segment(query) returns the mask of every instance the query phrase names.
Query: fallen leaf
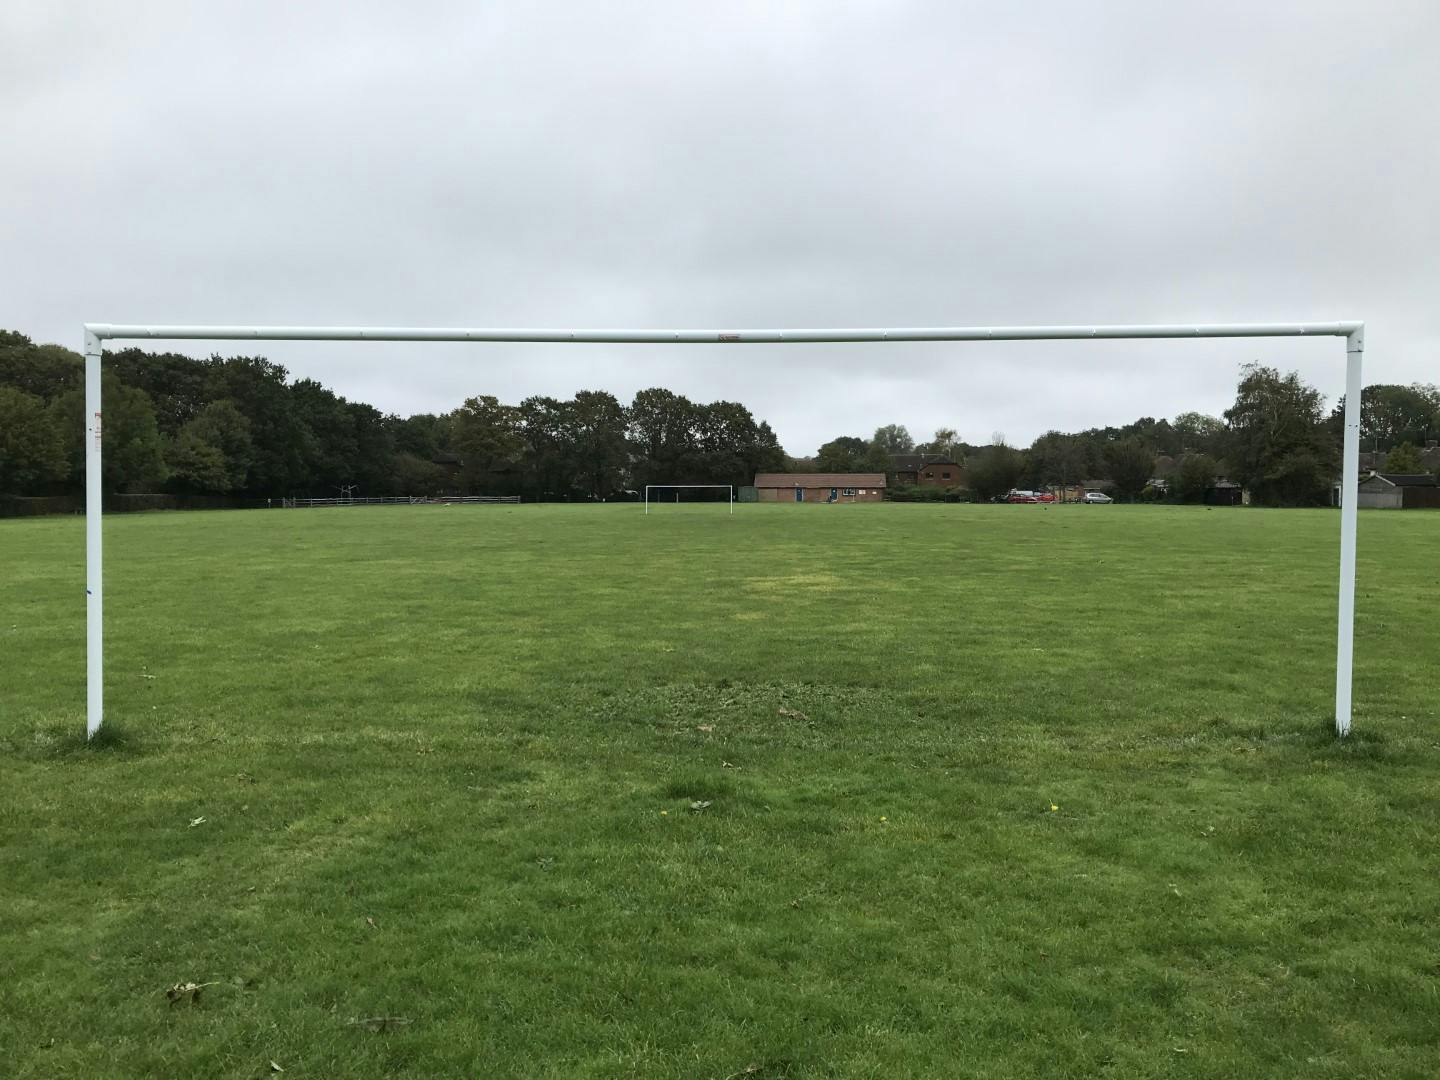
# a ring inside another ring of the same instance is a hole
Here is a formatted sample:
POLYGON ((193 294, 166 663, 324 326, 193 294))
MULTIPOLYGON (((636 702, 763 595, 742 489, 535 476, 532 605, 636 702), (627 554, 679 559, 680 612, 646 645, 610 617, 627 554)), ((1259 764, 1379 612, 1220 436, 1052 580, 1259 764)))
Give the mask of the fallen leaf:
POLYGON ((367 916, 365 920, 368 925, 372 928, 378 929, 378 925, 373 917, 367 916))
POLYGON ((777 710, 778 715, 803 721, 808 721, 809 717, 802 711, 782 707, 777 710))
POLYGON ((711 732, 715 729, 713 724, 703 724, 697 726, 696 730, 703 732, 711 732))
POLYGON ((188 827, 193 828, 198 826, 206 822, 206 818, 202 816, 191 820, 188 827))
POLYGON ((690 803, 690 809, 694 812, 700 812, 708 808, 712 805, 712 800, 697 800, 690 803))
POLYGON ((218 984, 214 981, 202 983, 197 983, 190 981, 176 984, 164 992, 172 1005, 187 995, 191 998, 192 1003, 198 1002, 202 989, 218 984))
POLYGON ((285 1071, 276 1061, 272 1060, 269 1063, 270 1067, 273 1072, 280 1073, 285 1071))

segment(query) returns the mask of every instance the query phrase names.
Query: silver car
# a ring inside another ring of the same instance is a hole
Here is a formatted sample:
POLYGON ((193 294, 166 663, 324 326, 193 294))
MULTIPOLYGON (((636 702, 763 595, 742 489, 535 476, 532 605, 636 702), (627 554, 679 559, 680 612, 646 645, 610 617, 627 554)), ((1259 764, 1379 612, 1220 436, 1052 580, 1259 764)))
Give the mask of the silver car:
POLYGON ((1111 497, 1102 492, 1086 492, 1083 496, 1081 502, 1089 504, 1110 504, 1114 501, 1111 497))

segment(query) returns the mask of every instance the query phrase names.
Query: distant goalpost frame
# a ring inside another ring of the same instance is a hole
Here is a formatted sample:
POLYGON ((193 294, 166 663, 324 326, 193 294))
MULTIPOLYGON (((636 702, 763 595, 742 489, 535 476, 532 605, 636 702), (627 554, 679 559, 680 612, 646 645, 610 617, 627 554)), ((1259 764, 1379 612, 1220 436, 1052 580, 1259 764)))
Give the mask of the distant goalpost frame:
POLYGON ((728 491, 729 505, 729 513, 733 515, 735 502, 734 485, 726 484, 647 484, 644 490, 645 514, 648 515, 650 502, 650 492, 655 489, 664 490, 707 489, 724 489, 728 491))
POLYGON ((87 738, 93 738, 103 723, 102 431, 101 366, 105 340, 283 340, 525 343, 708 344, 749 344, 1059 340, 1300 337, 1324 336, 1345 338, 1347 354, 1341 499, 1335 712, 1336 735, 1345 737, 1351 728, 1358 466, 1365 323, 1358 321, 1304 323, 831 329, 692 330, 592 329, 588 330, 157 325, 84 323, 86 430, 85 434, 87 611, 87 738))

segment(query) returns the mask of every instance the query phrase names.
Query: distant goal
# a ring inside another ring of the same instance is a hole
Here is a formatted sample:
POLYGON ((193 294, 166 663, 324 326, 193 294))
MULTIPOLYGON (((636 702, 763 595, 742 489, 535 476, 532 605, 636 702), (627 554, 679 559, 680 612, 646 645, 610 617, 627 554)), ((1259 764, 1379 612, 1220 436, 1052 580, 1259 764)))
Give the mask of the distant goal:
POLYGON ((645 515, 649 514, 652 501, 660 503, 662 493, 671 492, 675 494, 675 502, 680 502, 680 492, 706 490, 726 492, 729 508, 728 513, 733 515, 735 502, 734 485, 722 484, 651 484, 644 487, 645 515))

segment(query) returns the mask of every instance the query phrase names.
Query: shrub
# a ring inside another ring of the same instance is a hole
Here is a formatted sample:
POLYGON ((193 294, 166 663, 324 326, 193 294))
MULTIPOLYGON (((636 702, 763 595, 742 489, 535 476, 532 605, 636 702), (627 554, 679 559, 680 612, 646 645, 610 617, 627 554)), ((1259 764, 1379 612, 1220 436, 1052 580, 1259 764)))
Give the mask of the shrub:
POLYGON ((930 486, 897 486, 887 488, 886 495, 887 500, 901 502, 936 502, 955 503, 972 501, 971 493, 969 489, 959 487, 941 488, 930 486))

